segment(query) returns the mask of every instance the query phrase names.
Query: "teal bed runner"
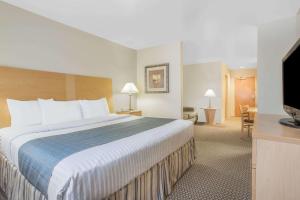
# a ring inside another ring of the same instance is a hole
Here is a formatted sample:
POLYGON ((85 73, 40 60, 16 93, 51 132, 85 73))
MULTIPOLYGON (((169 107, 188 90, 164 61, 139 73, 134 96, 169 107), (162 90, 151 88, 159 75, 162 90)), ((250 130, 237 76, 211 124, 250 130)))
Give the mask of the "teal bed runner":
POLYGON ((47 196, 48 185, 54 168, 61 160, 73 154, 89 148, 101 145, 137 134, 166 124, 175 120, 173 119, 144 117, 130 121, 105 126, 97 128, 74 132, 67 134, 45 137, 32 140, 22 145, 18 153, 18 158, 20 171, 27 180, 43 194, 47 196))

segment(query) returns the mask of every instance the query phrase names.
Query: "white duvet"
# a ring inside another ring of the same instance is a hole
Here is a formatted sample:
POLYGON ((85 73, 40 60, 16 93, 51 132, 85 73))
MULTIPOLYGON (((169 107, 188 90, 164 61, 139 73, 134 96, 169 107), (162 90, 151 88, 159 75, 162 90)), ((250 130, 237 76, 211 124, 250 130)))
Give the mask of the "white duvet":
MULTIPOLYGON (((125 138, 102 145, 90 148, 71 155, 60 161, 54 168, 48 187, 48 200, 57 200, 59 196, 63 195, 64 199, 100 199, 108 196, 127 184, 136 177, 144 172, 189 141, 193 136, 193 126, 190 121, 180 120, 176 120, 172 122, 156 128, 125 138)), ((38 138, 55 135, 70 133, 81 130, 89 129, 136 119, 140 117, 118 115, 110 115, 110 116, 60 124, 29 127, 25 128, 6 128, 0 129, 0 151, 13 163, 18 167, 18 149, 25 143, 31 140, 38 138)))

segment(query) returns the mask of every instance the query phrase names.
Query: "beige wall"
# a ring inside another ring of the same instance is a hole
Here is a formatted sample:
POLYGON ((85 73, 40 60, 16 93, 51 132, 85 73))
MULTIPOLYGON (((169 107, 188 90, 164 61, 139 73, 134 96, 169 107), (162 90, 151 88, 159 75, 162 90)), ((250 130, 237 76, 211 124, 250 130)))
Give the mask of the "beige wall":
POLYGON ((183 106, 187 106, 195 108, 199 114, 199 121, 205 122, 206 121, 205 117, 204 112, 201 108, 208 107, 208 98, 203 96, 207 89, 212 89, 216 92, 216 97, 212 99, 212 106, 218 109, 217 110, 215 120, 218 123, 222 123, 224 120, 224 114, 222 102, 223 98, 223 91, 222 62, 211 62, 209 63, 205 63, 189 65, 185 65, 183 69, 183 106))
POLYGON ((220 62, 210 62, 212 63, 207 63, 188 65, 184 66, 183 76, 184 74, 183 83, 183 106, 188 106, 195 107, 199 115, 199 121, 205 121, 205 116, 203 110, 200 108, 207 107, 208 99, 203 96, 205 92, 208 88, 212 88, 216 92, 217 97, 212 99, 213 106, 217 108, 216 119, 216 123, 223 123, 225 119, 230 117, 235 116, 235 78, 246 77, 256 77, 257 72, 256 68, 244 69, 233 70, 229 70, 229 67, 227 65, 220 62), (227 77, 227 91, 226 88, 226 75, 227 77))
POLYGON ((131 81, 136 82, 136 67, 137 53, 136 51, 106 40, 61 24, 1 2, 0 3, 0 65, 16 67, 77 74, 108 77, 112 78, 113 84, 114 106, 116 111, 122 108, 128 108, 128 96, 119 93, 125 82, 131 81))
POLYGON ((290 49, 300 37, 300 15, 297 16, 279 20, 265 24, 259 26, 258 33, 258 108, 258 112, 262 113, 279 114, 286 114, 283 110, 282 81, 282 59, 290 49))
POLYGON ((138 50, 137 57, 137 81, 140 92, 138 96, 138 108, 143 111, 144 115, 149 116, 163 117, 180 118, 182 117, 182 46, 180 42, 170 44, 138 50), (157 93, 153 94, 145 93, 145 76, 144 74, 145 66, 158 64, 163 63, 169 63, 169 87, 170 93, 157 93))
POLYGON ((217 97, 212 99, 213 106, 217 108, 216 119, 216 123, 222 123, 228 118, 235 116, 235 78, 246 77, 257 77, 257 72, 256 68, 244 69, 233 70, 229 70, 229 67, 227 65, 220 62, 210 62, 212 63, 207 63, 188 65, 184 66, 183 76, 184 74, 183 83, 183 106, 188 106, 195 107, 199 115, 199 121, 205 121, 205 116, 203 110, 200 108, 207 107, 208 103, 208 99, 203 95, 208 88, 212 88, 215 92, 217 97), (227 91, 226 88, 226 75, 227 77, 227 91))

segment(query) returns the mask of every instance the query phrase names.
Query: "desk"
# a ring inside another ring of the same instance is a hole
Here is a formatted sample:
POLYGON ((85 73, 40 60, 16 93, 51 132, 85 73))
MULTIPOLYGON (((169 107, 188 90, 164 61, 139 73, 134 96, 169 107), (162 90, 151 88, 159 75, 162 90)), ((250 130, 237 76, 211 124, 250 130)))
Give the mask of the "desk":
POLYGON ((251 119, 254 119, 257 112, 257 107, 249 107, 247 111, 248 112, 251 119))
POLYGON ((300 130, 298 129, 292 128, 278 124, 280 119, 287 116, 261 114, 256 115, 252 138, 252 184, 252 200, 298 200, 300 196, 299 184, 300 182, 300 171, 299 173, 300 165, 300 130))
POLYGON ((247 110, 249 113, 253 113, 253 114, 257 113, 257 107, 249 107, 249 109, 247 110))

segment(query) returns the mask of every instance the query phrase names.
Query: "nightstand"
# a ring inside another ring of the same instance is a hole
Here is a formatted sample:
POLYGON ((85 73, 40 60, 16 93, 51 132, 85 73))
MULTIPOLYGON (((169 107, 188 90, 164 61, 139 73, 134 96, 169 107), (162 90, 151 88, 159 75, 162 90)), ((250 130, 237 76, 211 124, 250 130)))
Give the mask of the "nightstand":
POLYGON ((216 108, 200 108, 203 109, 205 113, 206 119, 208 125, 213 125, 215 124, 214 120, 216 111, 216 108))
POLYGON ((138 116, 142 116, 142 111, 140 110, 133 110, 131 111, 121 111, 116 113, 119 114, 128 114, 138 116))

